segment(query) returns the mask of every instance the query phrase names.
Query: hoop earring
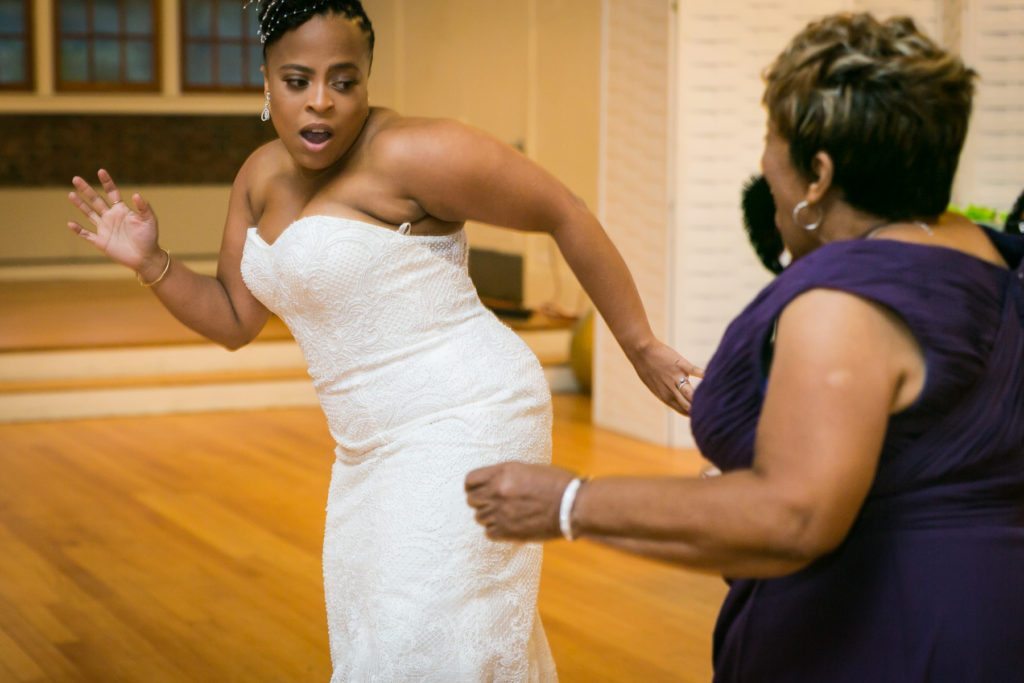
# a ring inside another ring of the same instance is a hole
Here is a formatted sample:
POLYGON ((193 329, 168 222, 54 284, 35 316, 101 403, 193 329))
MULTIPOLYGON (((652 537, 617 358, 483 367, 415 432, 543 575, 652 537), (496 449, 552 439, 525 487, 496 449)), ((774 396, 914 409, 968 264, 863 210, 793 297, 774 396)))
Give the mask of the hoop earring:
POLYGON ((260 118, 262 122, 267 122, 271 118, 270 105, 270 94, 267 90, 266 97, 264 107, 261 113, 260 118))
POLYGON ((792 217, 794 224, 802 228, 808 232, 813 232, 819 228, 823 217, 823 213, 819 207, 818 211, 819 214, 816 221, 810 223, 804 224, 800 221, 799 216, 803 210, 810 208, 809 202, 805 200, 801 200, 794 208, 792 212, 792 217))

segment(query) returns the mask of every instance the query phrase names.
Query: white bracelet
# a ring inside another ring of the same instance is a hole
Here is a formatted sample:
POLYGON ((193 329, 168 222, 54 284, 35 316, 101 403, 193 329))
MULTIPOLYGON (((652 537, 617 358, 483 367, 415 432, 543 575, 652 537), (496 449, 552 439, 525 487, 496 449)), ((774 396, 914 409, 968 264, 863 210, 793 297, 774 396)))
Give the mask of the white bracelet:
POLYGON ((575 540, 573 533, 571 521, 571 515, 578 491, 584 480, 581 478, 574 478, 567 486, 562 495, 559 513, 559 523, 561 532, 564 538, 569 541, 575 540))

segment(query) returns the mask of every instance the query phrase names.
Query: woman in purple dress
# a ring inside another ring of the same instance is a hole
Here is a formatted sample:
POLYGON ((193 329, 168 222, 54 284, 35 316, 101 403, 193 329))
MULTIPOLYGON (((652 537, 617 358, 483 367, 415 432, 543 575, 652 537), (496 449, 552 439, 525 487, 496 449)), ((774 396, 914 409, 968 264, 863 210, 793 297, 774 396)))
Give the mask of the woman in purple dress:
POLYGON ((572 472, 509 463, 472 472, 466 481, 469 500, 491 538, 582 537, 730 577, 730 588, 714 634, 715 680, 824 682, 1021 681, 1024 669, 1024 239, 983 229, 945 211, 970 114, 975 73, 920 33, 908 18, 879 22, 862 14, 831 16, 811 24, 793 39, 767 72, 768 127, 762 165, 777 208, 776 222, 794 261, 730 325, 693 400, 692 426, 699 448, 725 474, 707 479, 600 478, 581 485, 572 472))

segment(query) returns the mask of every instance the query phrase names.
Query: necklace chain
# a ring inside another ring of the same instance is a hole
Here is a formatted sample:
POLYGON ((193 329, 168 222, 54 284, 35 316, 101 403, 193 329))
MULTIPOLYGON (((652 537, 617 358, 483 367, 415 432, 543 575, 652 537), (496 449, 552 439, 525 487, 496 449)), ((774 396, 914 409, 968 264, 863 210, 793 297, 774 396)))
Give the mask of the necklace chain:
MULTIPOLYGON (((889 221, 884 221, 873 226, 863 235, 863 239, 869 239, 880 232, 896 224, 896 223, 889 221)), ((920 228, 929 236, 934 235, 934 231, 927 223, 920 221, 913 221, 912 224, 920 228)))

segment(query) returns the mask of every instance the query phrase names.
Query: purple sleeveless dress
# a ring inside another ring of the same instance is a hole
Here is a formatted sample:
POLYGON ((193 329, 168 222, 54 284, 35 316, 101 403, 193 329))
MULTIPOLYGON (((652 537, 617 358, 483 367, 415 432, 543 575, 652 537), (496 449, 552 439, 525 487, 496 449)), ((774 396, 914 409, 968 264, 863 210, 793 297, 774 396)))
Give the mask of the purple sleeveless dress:
POLYGON ((792 575, 773 579, 733 578, 713 636, 716 682, 896 683, 1024 682, 1024 238, 986 232, 1011 267, 1001 268, 954 250, 880 239, 837 242, 820 248, 793 264, 758 295, 729 327, 696 394, 692 414, 692 430, 702 453, 724 471, 750 466, 770 361, 773 324, 787 304, 798 295, 815 287, 842 290, 888 307, 903 319, 924 350, 926 382, 918 402, 890 419, 875 479, 853 528, 839 548, 792 575))

